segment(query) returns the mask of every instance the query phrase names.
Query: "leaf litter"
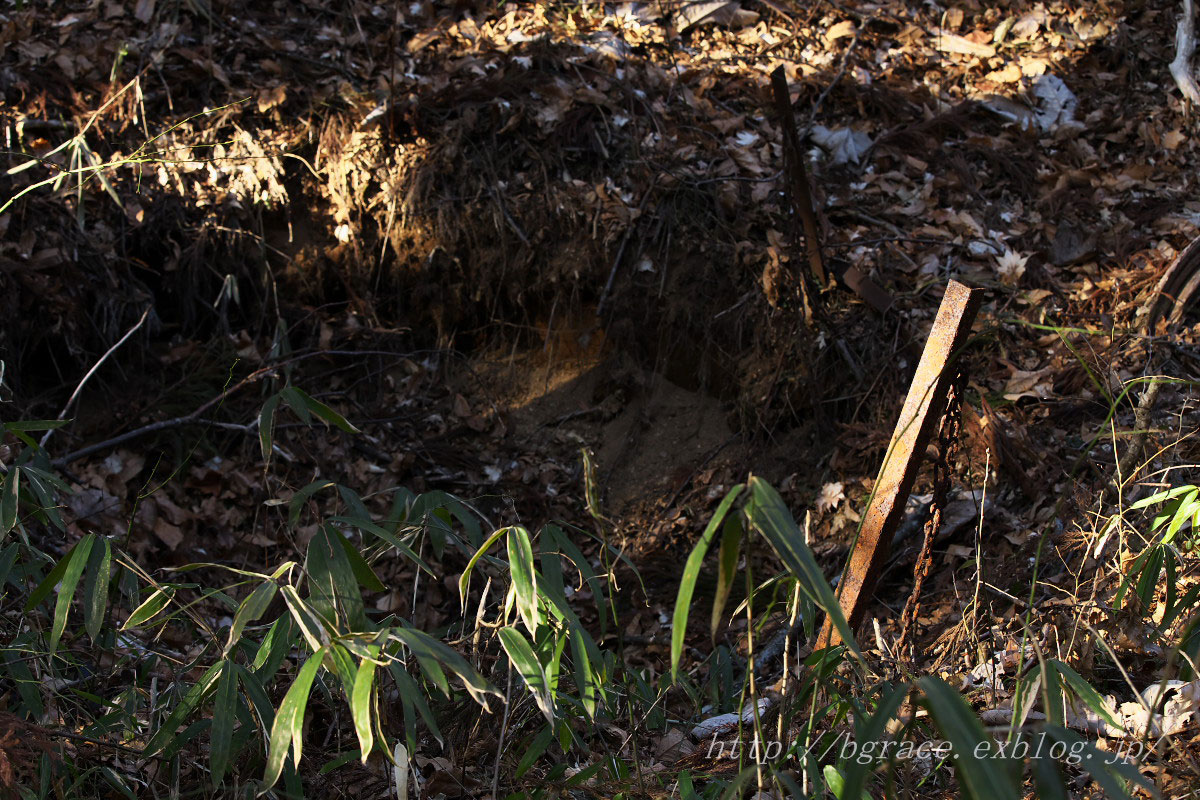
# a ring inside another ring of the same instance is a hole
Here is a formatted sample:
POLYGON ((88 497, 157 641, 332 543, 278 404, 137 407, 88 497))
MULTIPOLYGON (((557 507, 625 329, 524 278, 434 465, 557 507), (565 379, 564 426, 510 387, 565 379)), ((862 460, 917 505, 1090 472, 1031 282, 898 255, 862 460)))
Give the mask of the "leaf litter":
MULTIPOLYGON (((301 17, 279 2, 167 13, 163 4, 72 3, 0 14, 8 196, 59 173, 75 175, 0 212, 0 264, 5 284, 0 340, 24 398, 52 382, 39 361, 69 375, 95 360, 151 302, 160 310, 144 342, 156 365, 142 387, 107 386, 119 424, 130 429, 164 416, 146 391, 189 375, 194 391, 215 397, 232 356, 254 365, 274 359, 274 315, 289 321, 297 347, 393 350, 361 374, 329 355, 302 370, 362 417, 368 438, 321 451, 306 433, 285 428, 279 439, 289 479, 265 498, 257 465, 208 453, 136 506, 130 550, 180 564, 249 547, 272 553, 285 544, 258 509, 333 468, 364 494, 399 484, 508 498, 488 508, 498 525, 514 513, 548 519, 581 519, 580 444, 598 449, 620 537, 650 578, 648 606, 630 617, 631 658, 660 669, 664 652, 654 633, 677 576, 672 554, 694 539, 724 491, 752 469, 774 480, 794 511, 813 507, 812 547, 835 575, 869 494, 911 366, 900 345, 928 326, 947 276, 990 289, 968 368, 979 411, 957 470, 963 488, 991 483, 977 572, 984 593, 970 632, 982 660, 962 644, 965 605, 953 570, 978 544, 969 524, 947 541, 919 621, 925 670, 971 675, 1018 652, 1034 547, 1046 535, 1054 541, 1035 596, 1040 648, 1086 659, 1097 634, 1129 660, 1144 686, 1162 663, 1150 629, 1070 593, 1081 570, 1110 598, 1133 545, 1096 552, 1097 530, 1115 511, 1100 490, 1130 440, 1143 375, 1196 375, 1197 314, 1181 313, 1165 342, 1144 329, 1159 276, 1200 232, 1192 122, 1168 78, 1173 12, 1134 4, 1002 3, 916 11, 895 4, 619 3, 593 12, 550 4, 379 4, 357 1, 338 14, 312 2, 301 17), (875 316, 852 295, 827 293, 824 328, 810 332, 796 314, 801 243, 787 205, 781 123, 768 111, 769 73, 783 64, 799 119, 810 119, 807 160, 828 246, 900 299, 902 321, 875 316), (109 185, 82 178, 99 159, 109 185), (287 300, 273 307, 263 274, 287 300), (457 348, 469 359, 427 355, 457 348)), ((140 486, 158 473, 145 441, 74 464, 81 491, 67 510, 72 532, 122 533, 140 486)), ((1189 385, 1170 385, 1157 398, 1142 475, 1195 483, 1197 407, 1189 385)), ((1106 675, 1116 709, 1139 725, 1184 726, 1197 692, 1185 683, 1153 718, 1127 709, 1129 689, 1106 675)), ((910 549, 900 546, 880 590, 880 641, 896 634, 887 603, 905 596, 910 549)), ((436 587, 419 609, 398 594, 384 603, 429 626, 441 621, 436 587)), ((81 413, 76 436, 95 441, 112 432, 109 412, 81 413)), ((979 705, 1002 707, 1013 686, 997 671, 979 705)), ((423 752, 418 780, 441 786, 450 770, 423 752)), ((235 406, 223 422, 245 424, 254 410, 235 406)), ((233 432, 219 447, 250 447, 233 432)), ((1197 581, 1192 561, 1179 586, 1197 581)))

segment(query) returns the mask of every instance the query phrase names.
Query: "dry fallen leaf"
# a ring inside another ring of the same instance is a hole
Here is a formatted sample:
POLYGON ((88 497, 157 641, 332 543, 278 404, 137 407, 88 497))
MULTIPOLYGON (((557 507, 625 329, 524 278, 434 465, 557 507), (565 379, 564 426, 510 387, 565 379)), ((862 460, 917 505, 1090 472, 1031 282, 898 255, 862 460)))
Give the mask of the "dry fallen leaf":
POLYGON ((826 511, 837 507, 839 503, 845 499, 843 482, 831 482, 824 484, 816 500, 815 506, 818 513, 823 513, 826 511))
POLYGON ((184 538, 181 529, 166 521, 164 517, 159 517, 154 524, 153 532, 171 551, 175 550, 184 538))
POLYGON ((1051 367, 1040 370, 1032 371, 1014 370, 1004 390, 1005 399, 1015 401, 1025 397, 1032 397, 1040 399, 1045 399, 1051 396, 1053 377, 1051 367))
POLYGON ((853 37, 856 32, 855 23, 851 20, 844 20, 830 27, 825 36, 827 42, 832 42, 838 39, 853 37))
POLYGON ((1186 141, 1188 137, 1179 129, 1173 129, 1162 136, 1163 145, 1167 150, 1172 151, 1176 150, 1182 142, 1186 141))
POLYGON ((935 36, 934 42, 936 49, 942 52, 988 58, 995 56, 996 52, 994 46, 977 43, 965 37, 942 30, 934 30, 935 36))
POLYGON ((1023 256, 1014 251, 1006 249, 1004 253, 996 258, 996 271, 1002 282, 1008 285, 1016 285, 1024 273, 1028 255, 1023 256))

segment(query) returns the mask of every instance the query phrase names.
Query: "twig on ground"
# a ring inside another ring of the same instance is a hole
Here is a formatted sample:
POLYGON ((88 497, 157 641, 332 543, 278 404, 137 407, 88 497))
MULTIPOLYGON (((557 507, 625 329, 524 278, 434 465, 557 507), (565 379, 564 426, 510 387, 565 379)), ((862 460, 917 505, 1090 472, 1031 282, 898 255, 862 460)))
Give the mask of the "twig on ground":
POLYGON ((1116 473, 1110 481, 1108 489, 1112 491, 1119 491, 1130 482, 1136 473, 1133 468, 1140 458, 1150 429, 1150 417, 1163 381, 1152 381, 1143 393, 1134 415, 1134 428, 1129 445, 1118 461, 1116 473))
POLYGON ((657 185, 657 177, 645 192, 639 205, 637 216, 630 221, 620 244, 607 280, 596 307, 596 316, 601 317, 604 310, 626 247, 634 231, 635 227, 639 224, 650 197, 657 185))
MULTIPOLYGON (((149 424, 69 453, 51 462, 53 466, 60 468, 79 459, 151 433, 192 424, 214 424, 220 427, 248 432, 251 426, 232 423, 216 423, 203 419, 203 415, 222 404, 227 398, 249 385, 270 376, 283 367, 312 357, 328 355, 357 355, 368 354, 352 351, 316 351, 297 355, 274 364, 260 368, 186 415, 149 424)), ((404 357, 401 353, 388 353, 395 356, 404 357)))
MULTIPOLYGON (((74 391, 56 418, 62 421, 78 397, 83 387, 105 361, 118 349, 140 328, 147 318, 153 306, 147 306, 136 324, 125 333, 108 351, 104 353, 79 382, 74 391)), ((43 449, 56 428, 49 428, 44 434, 39 444, 43 449)))

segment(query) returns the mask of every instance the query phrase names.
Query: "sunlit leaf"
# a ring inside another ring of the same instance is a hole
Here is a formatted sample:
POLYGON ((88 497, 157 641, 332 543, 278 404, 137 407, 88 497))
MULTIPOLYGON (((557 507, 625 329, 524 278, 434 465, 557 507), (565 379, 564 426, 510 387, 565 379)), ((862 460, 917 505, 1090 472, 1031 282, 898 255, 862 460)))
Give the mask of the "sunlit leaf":
POLYGON ((128 630, 141 626, 161 612, 173 597, 174 591, 171 587, 159 587, 131 613, 121 629, 128 630))
POLYGON ((854 653, 859 654, 856 642, 828 580, 817 564, 813 555, 804 540, 804 536, 780 496, 767 482, 756 476, 751 476, 748 482, 751 492, 751 499, 745 509, 751 525, 766 538, 797 581, 801 591, 810 597, 817 606, 826 612, 845 645, 854 653))
POLYGON ((293 754, 293 763, 298 766, 301 760, 303 737, 303 720, 312 685, 326 653, 326 648, 322 647, 312 654, 301 668, 279 707, 272 727, 263 787, 267 789, 275 785, 282 773, 285 759, 290 749, 293 754))
POLYGON ((507 529, 508 533, 507 541, 510 572, 514 590, 516 594, 517 608, 523 622, 530 635, 535 635, 540 621, 538 605, 538 593, 531 541, 527 530, 520 526, 514 526, 507 529))
POLYGON ((372 721, 372 692, 377 664, 372 659, 364 658, 358 666, 351 695, 351 714, 359 742, 362 763, 366 763, 374 744, 372 721))
POLYGON ((554 706, 547 675, 526 638, 515 627, 509 626, 500 629, 498 633, 502 644, 512 663, 516 668, 522 680, 533 695, 536 703, 552 727, 554 723, 554 706))
POLYGON ((54 653, 64 631, 69 610, 80 578, 87 564, 96 539, 95 534, 86 534, 63 559, 67 561, 67 566, 63 573, 59 586, 51 633, 47 645, 49 653, 54 653))
POLYGON ((1123 728, 1122 724, 1107 706, 1100 694, 1077 672, 1064 662, 1056 659, 1046 661, 1047 666, 1053 669, 1064 678, 1070 688, 1090 709, 1116 728, 1123 728))
POLYGON ((444 665, 454 673, 473 700, 483 707, 485 711, 490 710, 487 700, 489 695, 501 696, 501 693, 489 685, 479 674, 457 651, 421 630, 407 627, 397 627, 390 630, 390 635, 407 646, 417 657, 436 661, 444 665))
POLYGON ((266 581, 257 586, 239 605, 234 615, 226 645, 223 653, 227 656, 240 639, 243 631, 247 625, 259 619, 266 610, 278 591, 278 586, 272 581, 266 581))

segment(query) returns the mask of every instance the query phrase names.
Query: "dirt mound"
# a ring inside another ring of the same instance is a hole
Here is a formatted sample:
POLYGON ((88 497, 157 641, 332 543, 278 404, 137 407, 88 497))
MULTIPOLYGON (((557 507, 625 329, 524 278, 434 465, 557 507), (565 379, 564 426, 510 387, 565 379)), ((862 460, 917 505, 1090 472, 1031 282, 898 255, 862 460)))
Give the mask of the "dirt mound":
MULTIPOLYGON (((84 91, 66 97, 27 72, 28 52, 14 66, 7 103, 24 147, 44 161, 8 179, 24 222, 10 228, 6 248, 24 267, 6 271, 16 285, 0 335, 21 344, 14 365, 30 381, 47 362, 57 365, 56 382, 94 360, 151 305, 144 337, 200 337, 247 328, 251 338, 274 335, 277 323, 312 325, 311 307, 345 308, 371 327, 409 328, 415 344, 472 350, 506 341, 527 345, 566 316, 594 315, 583 337, 602 335, 608 346, 682 386, 737 401, 741 427, 795 419, 814 403, 813 385, 852 364, 859 377, 888 353, 873 347, 826 349, 799 324, 786 232, 791 225, 777 185, 781 137, 776 123, 765 116, 767 75, 732 64, 680 63, 663 27, 636 24, 617 37, 599 20, 574 14, 474 17, 450 9, 361 22, 363 37, 336 35, 342 56, 361 63, 353 73, 283 46, 294 23, 264 7, 247 13, 248 35, 278 34, 256 69, 239 68, 232 43, 245 34, 224 25, 206 31, 204 54, 181 44, 205 23, 187 15, 138 33, 134 19, 79 6, 52 46, 47 18, 21 11, 30 41, 45 42, 45 57, 71 51, 84 91), (149 90, 147 67, 125 63, 108 81, 83 68, 87 22, 124 32, 187 91, 170 94, 149 90), (62 186, 36 187, 44 170, 68 169, 62 186), (67 116, 70 122, 42 125, 48 116, 67 116), (55 330, 53 346, 36 332, 55 330), (148 137, 151 118, 165 127, 148 137)), ((833 311, 826 335, 843 342, 879 338, 882 330, 855 307, 833 311)))

